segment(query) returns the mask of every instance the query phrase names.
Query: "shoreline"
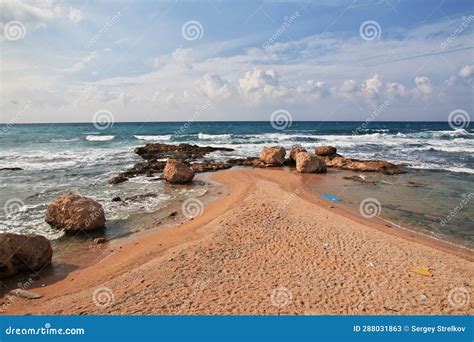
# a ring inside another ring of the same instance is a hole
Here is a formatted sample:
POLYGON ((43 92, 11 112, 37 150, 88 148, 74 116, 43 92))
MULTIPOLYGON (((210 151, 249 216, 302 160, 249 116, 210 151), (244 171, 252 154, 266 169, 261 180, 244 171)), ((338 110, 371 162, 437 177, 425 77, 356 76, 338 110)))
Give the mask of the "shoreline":
MULTIPOLYGON (((321 214, 315 219, 321 219, 325 214, 330 222, 344 222, 352 227, 334 229, 345 229, 342 239, 351 247, 352 243, 344 234, 354 234, 362 232, 368 236, 377 235, 382 244, 396 243, 408 246, 409 254, 421 249, 439 259, 438 253, 443 253, 449 259, 455 259, 462 264, 469 265, 473 260, 472 252, 461 250, 445 243, 421 236, 415 232, 408 232, 387 227, 382 224, 358 217, 341 208, 335 203, 324 200, 311 193, 305 185, 305 178, 325 176, 297 174, 289 170, 269 169, 252 169, 241 168, 211 173, 211 179, 222 184, 227 190, 215 200, 205 206, 203 215, 180 224, 136 233, 123 239, 114 240, 105 247, 108 251, 112 249, 114 253, 110 253, 88 267, 76 269, 45 287, 35 287, 34 283, 30 290, 43 294, 43 299, 35 300, 36 308, 29 306, 33 302, 19 298, 6 310, 6 314, 46 313, 61 314, 143 314, 154 313, 165 314, 214 313, 213 311, 194 311, 200 308, 192 305, 196 298, 189 294, 174 295, 172 299, 183 302, 178 311, 165 305, 161 309, 147 306, 136 308, 136 312, 127 308, 115 308, 115 304, 104 307, 96 306, 91 299, 92 292, 108 281, 130 289, 128 281, 145 291, 149 288, 147 272, 158 266, 161 270, 152 272, 166 280, 173 277, 170 266, 178 256, 202 245, 207 246, 211 257, 215 257, 211 242, 225 230, 229 237, 239 233, 235 225, 228 224, 225 219, 234 211, 240 212, 239 220, 246 221, 260 228, 261 222, 252 222, 253 217, 242 211, 241 205, 250 197, 257 204, 263 198, 253 187, 257 185, 261 191, 261 182, 284 193, 283 209, 276 205, 277 212, 299 210, 292 202, 297 202, 305 206, 313 207, 321 214), (131 273, 138 271, 142 277, 132 277, 127 268, 131 273), (55 303, 53 310, 47 303, 53 299, 55 303), (147 269, 146 273, 140 273, 140 269, 147 269)), ((278 307, 270 303, 271 307, 261 311, 250 311, 250 314, 264 314, 285 313, 285 307, 278 307)), ((214 314, 244 314, 249 313, 245 307, 234 306, 223 311, 217 310, 214 314)), ((214 286, 221 286, 223 282, 208 284, 204 278, 205 286, 198 285, 199 296, 214 286)), ((113 289, 114 298, 123 297, 126 303, 133 299, 118 289, 113 289)), ((181 267, 173 267, 174 271, 190 267, 195 271, 208 265, 188 265, 180 262, 181 267)), ((241 252, 247 252, 253 257, 260 252, 253 250, 253 242, 241 252)), ((225 251, 239 250, 241 246, 228 245, 225 251)), ((465 277, 466 282, 472 279, 472 271, 464 269, 470 277, 465 277)), ((302 210, 300 214, 305 220, 310 213, 302 210)), ((332 276, 337 278, 339 272, 346 273, 342 270, 334 270, 332 276)), ((273 240, 262 231, 261 239, 273 240)), ((334 242, 330 236, 326 236, 328 246, 334 242)), ((356 282, 367 281, 362 275, 356 282)), ((272 259, 272 255, 265 255, 264 260, 272 259)), ((423 311, 408 311, 406 313, 422 313, 423 311)), ((293 273, 294 269, 289 266, 288 273, 293 273)), ((468 312, 473 312, 468 303, 467 308, 468 312)), ((180 292, 184 287, 178 287, 175 291, 180 292)), ((288 313, 305 313, 297 310, 288 313)), ((325 313, 339 313, 329 310, 325 313)), ((327 249, 323 243, 323 253, 327 249)), ((271 292, 265 296, 266 302, 271 292)), ((228 295, 227 299, 232 299, 233 295, 228 295)), ((390 310, 385 314, 394 314, 390 310)), ((150 300, 157 299, 151 295, 150 300)), ((188 277, 194 278, 191 272, 188 277)), ((195 284, 192 292, 196 292, 195 284)), ((450 267, 456 267, 456 262, 450 267)), ((276 209, 270 206, 269 210, 276 209)), ((307 243, 303 241, 295 243, 307 243)))

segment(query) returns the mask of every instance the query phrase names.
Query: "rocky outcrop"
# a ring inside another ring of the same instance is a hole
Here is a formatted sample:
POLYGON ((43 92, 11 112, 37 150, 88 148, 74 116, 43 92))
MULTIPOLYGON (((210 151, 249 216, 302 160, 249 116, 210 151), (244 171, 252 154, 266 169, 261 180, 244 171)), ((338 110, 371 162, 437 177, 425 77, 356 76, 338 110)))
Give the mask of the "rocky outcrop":
POLYGON ((296 154, 296 170, 301 173, 323 173, 327 171, 325 162, 315 155, 307 152, 300 152, 296 154))
POLYGON ((108 180, 108 184, 118 184, 126 181, 130 178, 137 177, 135 176, 141 175, 152 176, 156 173, 161 172, 165 169, 166 162, 163 161, 151 160, 150 161, 142 162, 136 164, 131 168, 123 172, 122 172, 108 180))
POLYGON ((39 271, 51 262, 53 252, 49 240, 42 236, 32 234, 24 235, 9 233, 0 233, 0 279, 3 279, 24 271, 28 272, 35 271, 39 271))
POLYGON ((331 146, 320 146, 315 148, 315 154, 319 156, 331 156, 336 154, 337 150, 335 147, 331 146))
POLYGON ((259 158, 263 163, 269 166, 282 166, 285 161, 286 150, 282 147, 277 146, 273 147, 264 147, 261 152, 259 158))
POLYGON ((189 166, 182 162, 171 159, 169 159, 164 169, 163 174, 164 179, 168 182, 174 184, 180 184, 190 182, 194 177, 195 173, 192 167, 189 166))
POLYGON ((198 159, 211 152, 220 151, 234 151, 230 148, 225 148, 206 146, 203 147, 195 145, 187 144, 172 145, 157 143, 152 144, 148 144, 142 147, 135 148, 134 152, 136 153, 146 160, 159 159, 171 159, 181 161, 190 161, 198 159))
POLYGON ((308 152, 302 146, 296 145, 291 148, 291 149, 289 157, 289 161, 294 164, 295 162, 296 164, 296 157, 297 153, 302 152, 308 152))
POLYGON ((335 155, 325 157, 321 155, 321 159, 323 159, 328 167, 333 167, 348 170, 366 172, 378 172, 390 175, 396 174, 403 173, 403 170, 398 166, 389 162, 381 160, 361 160, 346 158, 338 154, 333 154, 335 155))
POLYGON ((102 205, 92 199, 78 195, 72 192, 71 192, 63 196, 57 198, 48 206, 45 217, 45 221, 54 228, 58 229, 62 229, 69 233, 84 231, 89 231, 104 227, 106 220, 102 205))

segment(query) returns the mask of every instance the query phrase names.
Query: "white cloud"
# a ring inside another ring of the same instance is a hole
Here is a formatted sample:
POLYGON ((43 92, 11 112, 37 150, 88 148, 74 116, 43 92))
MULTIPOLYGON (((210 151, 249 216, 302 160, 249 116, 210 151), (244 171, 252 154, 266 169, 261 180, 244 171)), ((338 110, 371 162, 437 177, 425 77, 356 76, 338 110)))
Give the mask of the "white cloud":
POLYGON ((210 98, 218 98, 216 97, 224 98, 228 97, 230 94, 227 83, 218 75, 214 73, 210 74, 206 73, 202 78, 199 83, 199 85, 204 94, 210 98))
POLYGON ((383 89, 383 80, 381 76, 377 74, 374 75, 374 76, 364 81, 361 87, 361 93, 365 96, 372 99, 378 97, 381 93, 383 89))
POLYGON ((272 70, 266 70, 254 69, 251 71, 246 72, 243 78, 239 79, 239 91, 243 96, 254 104, 259 103, 268 98, 276 98, 284 96, 288 94, 288 90, 279 84, 278 75, 276 71, 272 70))
POLYGON ((172 54, 173 59, 177 64, 191 69, 192 68, 193 58, 193 50, 190 48, 177 48, 172 54))
POLYGON ((431 83, 431 79, 427 77, 423 76, 418 76, 416 77, 415 78, 415 83, 416 85, 415 94, 424 97, 431 95, 433 91, 433 87, 431 83))
POLYGON ((461 77, 468 79, 474 76, 474 65, 465 65, 460 71, 458 75, 461 77))
POLYGON ((300 93, 305 94, 310 94, 315 95, 316 98, 321 98, 329 94, 328 89, 326 84, 324 81, 320 81, 310 80, 297 87, 297 91, 300 93))

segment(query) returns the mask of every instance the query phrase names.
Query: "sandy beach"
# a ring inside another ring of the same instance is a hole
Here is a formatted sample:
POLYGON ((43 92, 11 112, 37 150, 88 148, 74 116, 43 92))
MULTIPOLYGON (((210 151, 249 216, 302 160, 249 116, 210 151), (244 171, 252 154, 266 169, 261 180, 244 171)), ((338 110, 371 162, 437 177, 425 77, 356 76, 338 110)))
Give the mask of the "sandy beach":
POLYGON ((212 178, 226 187, 227 192, 205 207, 201 216, 170 228, 133 235, 128 238, 114 241, 102 247, 103 258, 93 265, 71 271, 65 276, 41 287, 42 279, 35 282, 30 289, 44 297, 33 300, 16 298, 4 313, 11 314, 97 314, 131 315, 204 314, 271 314, 311 315, 332 314, 470 314, 474 312, 472 302, 458 306, 450 300, 461 289, 471 290, 474 273, 471 253, 400 231, 395 234, 387 227, 351 216, 330 203, 308 192, 304 184, 308 177, 327 177, 327 175, 303 175, 284 169, 234 169, 214 173, 212 178), (430 267, 431 277, 409 271, 415 267, 430 267))

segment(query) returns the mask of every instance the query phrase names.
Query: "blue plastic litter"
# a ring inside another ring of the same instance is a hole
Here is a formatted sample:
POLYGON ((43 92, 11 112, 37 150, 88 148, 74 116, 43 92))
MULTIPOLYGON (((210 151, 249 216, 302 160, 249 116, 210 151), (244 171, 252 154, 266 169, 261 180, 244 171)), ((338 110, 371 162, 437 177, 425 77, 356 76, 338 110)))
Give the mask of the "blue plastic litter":
POLYGON ((342 200, 343 199, 327 194, 322 194, 321 196, 324 198, 334 201, 338 202, 342 200))

